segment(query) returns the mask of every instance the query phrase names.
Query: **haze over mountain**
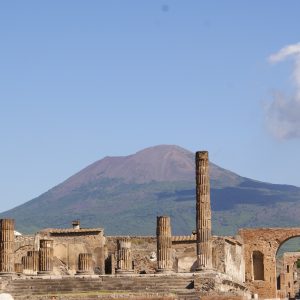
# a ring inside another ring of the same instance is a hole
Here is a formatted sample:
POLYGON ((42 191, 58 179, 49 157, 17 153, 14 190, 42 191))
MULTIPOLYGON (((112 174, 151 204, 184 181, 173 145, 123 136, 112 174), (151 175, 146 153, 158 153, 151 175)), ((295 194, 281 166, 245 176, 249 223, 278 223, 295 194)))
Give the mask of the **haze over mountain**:
MULTIPOLYGON (((142 150, 133 155, 116 157, 106 157, 90 165, 57 186, 38 197, 15 208, 1 214, 0 217, 11 217, 16 219, 17 229, 23 232, 32 232, 45 227, 69 227, 73 219, 80 219, 83 227, 102 226, 107 234, 154 234, 156 216, 166 214, 172 216, 172 226, 174 234, 190 234, 195 226, 195 166, 193 153, 178 146, 168 145, 161 145, 142 150)), ((213 210, 213 224, 214 232, 220 234, 234 234, 238 227, 256 226, 297 225, 300 208, 300 188, 292 186, 265 183, 245 178, 211 163, 210 167, 211 181, 211 202, 213 210)))

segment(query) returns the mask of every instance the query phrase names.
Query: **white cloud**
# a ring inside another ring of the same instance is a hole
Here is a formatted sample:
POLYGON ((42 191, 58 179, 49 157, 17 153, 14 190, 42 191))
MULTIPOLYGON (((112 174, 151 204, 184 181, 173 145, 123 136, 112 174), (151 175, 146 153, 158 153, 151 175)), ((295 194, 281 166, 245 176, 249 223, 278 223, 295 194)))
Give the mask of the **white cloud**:
POLYGON ((293 45, 289 45, 283 48, 279 51, 268 58, 271 63, 277 63, 285 60, 288 58, 292 58, 294 62, 293 77, 293 81, 295 88, 293 95, 287 96, 282 93, 276 93, 273 97, 272 101, 267 105, 266 110, 266 118, 268 126, 270 130, 274 136, 280 139, 285 139, 300 138, 300 43, 298 43, 293 45))
POLYGON ((285 59, 289 56, 300 54, 300 43, 296 43, 298 44, 290 45, 289 45, 283 48, 278 52, 274 54, 270 55, 269 60, 274 63, 281 61, 285 59))

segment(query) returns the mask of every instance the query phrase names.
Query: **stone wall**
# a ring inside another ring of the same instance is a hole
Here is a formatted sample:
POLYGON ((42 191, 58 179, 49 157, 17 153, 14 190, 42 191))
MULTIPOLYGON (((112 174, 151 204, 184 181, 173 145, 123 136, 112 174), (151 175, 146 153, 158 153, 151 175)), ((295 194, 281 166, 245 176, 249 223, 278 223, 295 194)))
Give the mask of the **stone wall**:
MULTIPOLYGON (((56 230, 51 229, 41 231, 35 236, 21 236, 16 238, 16 263, 20 263, 22 256, 27 256, 27 251, 38 250, 39 240, 43 238, 53 239, 54 243, 54 274, 75 274, 78 268, 78 257, 79 253, 92 253, 93 257, 93 269, 100 273, 113 274, 116 267, 116 262, 117 240, 125 236, 113 236, 103 237, 103 231, 92 231, 92 235, 89 231, 73 231, 73 229, 64 230, 56 230)), ((216 237, 214 236, 212 240, 213 250, 213 269, 228 274, 234 280, 240 282, 244 282, 245 277, 243 253, 243 247, 241 243, 231 237, 216 237)), ((156 245, 156 237, 152 236, 130 236, 132 252, 132 259, 135 273, 146 274, 151 274, 155 273, 157 268, 156 245)), ((196 246, 196 239, 194 235, 189 236, 172 236, 172 249, 173 271, 181 273, 194 272, 197 265, 196 246)))
POLYGON ((245 280, 248 287, 253 293, 258 294, 260 298, 275 298, 280 294, 277 290, 276 261, 276 254, 281 245, 286 241, 291 238, 300 236, 300 228, 251 228, 247 229, 243 229, 239 230, 239 235, 241 238, 244 245, 245 273, 245 280))
POLYGON ((78 259, 80 253, 92 253, 92 268, 95 273, 100 274, 104 274, 105 268, 105 239, 103 235, 103 229, 99 228, 94 229, 47 229, 39 232, 35 237, 35 250, 38 250, 39 240, 42 239, 48 239, 53 240, 54 257, 57 263, 55 269, 55 273, 60 273, 60 270, 67 270, 70 275, 75 274, 78 269, 78 259))
MULTIPOLYGON (((245 265, 243 255, 243 245, 235 239, 231 237, 213 237, 212 243, 213 247, 213 268, 232 277, 233 280, 240 282, 244 282, 245 278, 245 265)), ((175 272, 183 273, 194 272, 197 265, 196 244, 195 236, 172 236, 172 246, 173 268, 175 272)), ((156 252, 156 238, 154 237, 134 236, 136 237, 131 237, 132 247, 132 253, 135 273, 155 273, 157 267, 156 252)), ((115 237, 111 236, 106 238, 106 257, 110 257, 110 255, 114 255, 116 251, 116 240, 122 237, 115 237)))

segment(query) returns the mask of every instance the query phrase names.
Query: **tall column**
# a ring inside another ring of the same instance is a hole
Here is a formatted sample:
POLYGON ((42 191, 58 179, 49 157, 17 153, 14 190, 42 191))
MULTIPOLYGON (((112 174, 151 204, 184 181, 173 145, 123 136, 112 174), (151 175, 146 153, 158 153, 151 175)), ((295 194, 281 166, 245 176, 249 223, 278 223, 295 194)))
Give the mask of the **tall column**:
POLYGON ((173 263, 172 254, 172 241, 171 228, 170 217, 166 216, 158 216, 157 219, 157 226, 156 230, 157 242, 157 272, 163 272, 165 273, 172 272, 173 263))
POLYGON ((78 269, 77 274, 91 274, 92 272, 92 254, 90 253, 80 253, 78 259, 78 269))
POLYGON ((0 222, 0 275, 8 275, 14 273, 14 244, 15 240, 14 233, 14 225, 15 223, 13 219, 1 219, 0 222))
POLYGON ((208 151, 200 151, 196 153, 195 159, 196 165, 196 224, 197 246, 197 265, 196 270, 203 270, 212 269, 212 255, 211 232, 211 216, 210 193, 209 164, 208 151))
POLYGON ((38 274, 42 274, 40 275, 47 274, 51 274, 53 270, 53 240, 49 240, 44 239, 40 240, 39 260, 39 269, 38 274))
POLYGON ((116 273, 120 274, 133 273, 132 262, 131 245, 131 241, 129 237, 125 237, 117 240, 117 268, 116 273))

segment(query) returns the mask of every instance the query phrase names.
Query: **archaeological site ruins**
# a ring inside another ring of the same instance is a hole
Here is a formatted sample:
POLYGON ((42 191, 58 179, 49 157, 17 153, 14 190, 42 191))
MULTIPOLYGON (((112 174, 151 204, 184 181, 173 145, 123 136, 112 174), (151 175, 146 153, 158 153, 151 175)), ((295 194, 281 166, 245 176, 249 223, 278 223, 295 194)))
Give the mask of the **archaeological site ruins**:
POLYGON ((15 222, 11 219, 0 219, 0 264, 1 292, 10 294, 16 299, 110 299, 114 298, 135 299, 255 299, 294 298, 299 288, 295 264, 300 258, 300 252, 284 253, 280 273, 276 272, 276 254, 280 246, 289 239, 300 236, 300 228, 262 228, 240 229, 235 237, 212 236, 210 194, 209 163, 208 152, 202 151, 195 154, 196 172, 196 218, 195 231, 188 236, 172 236, 172 221, 169 216, 157 216, 156 236, 105 236, 103 228, 82 228, 79 220, 75 220, 70 228, 60 229, 44 229, 33 235, 15 235, 15 222))

